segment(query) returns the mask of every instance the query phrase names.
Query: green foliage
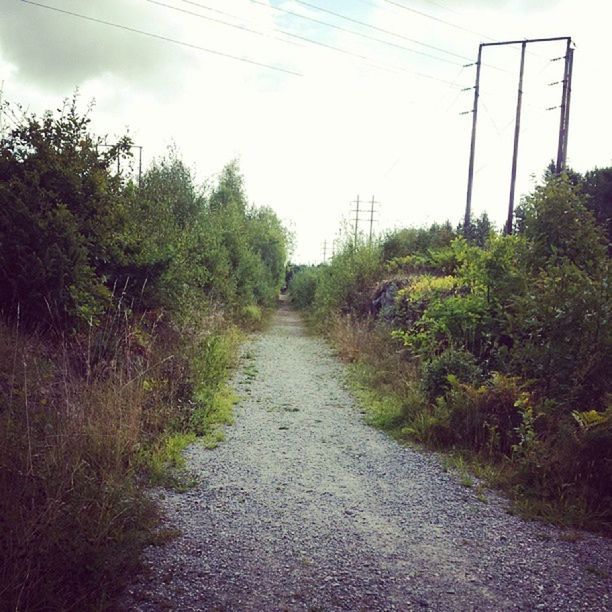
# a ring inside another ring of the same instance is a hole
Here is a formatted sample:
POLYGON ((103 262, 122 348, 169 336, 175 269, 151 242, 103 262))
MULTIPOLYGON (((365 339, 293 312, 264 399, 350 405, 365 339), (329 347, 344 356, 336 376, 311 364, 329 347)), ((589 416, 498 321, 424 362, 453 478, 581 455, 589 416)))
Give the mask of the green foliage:
POLYGON ((222 385, 212 394, 208 402, 197 408, 193 413, 190 423, 190 427, 198 434, 206 438, 211 436, 214 438, 218 437, 217 432, 218 428, 223 425, 231 425, 234 423, 233 410, 233 405, 237 402, 237 397, 231 388, 226 385, 222 385))
POLYGON ((197 439, 193 432, 186 433, 176 432, 168 434, 156 441, 154 445, 146 449, 141 455, 141 460, 151 484, 175 488, 182 490, 185 486, 185 460, 182 452, 197 439))
POLYGON ((265 309, 273 305, 284 276, 288 236, 273 210, 249 206, 237 163, 228 164, 215 183, 202 188, 174 149, 150 165, 138 186, 116 173, 117 161, 129 155, 130 139, 124 138, 111 148, 90 132, 90 119, 79 114, 75 98, 60 114, 26 117, 4 138, 0 158, 0 432, 0 514, 7 528, 0 531, 0 594, 10 609, 113 608, 107 600, 130 572, 155 523, 156 511, 142 491, 145 480, 187 489, 194 481, 184 470, 182 450, 200 434, 211 448, 223 438, 222 423, 231 423, 234 398, 225 383, 242 336, 231 321, 251 327, 261 323, 265 309))
POLYGON ((321 268, 311 267, 305 267, 293 274, 288 287, 292 300, 297 307, 302 309, 307 308, 313 305, 319 281, 323 272, 321 268))
POLYGON ((598 226, 593 216, 585 206, 585 197, 581 193, 579 187, 572 185, 565 174, 558 177, 554 177, 542 185, 537 186, 533 194, 526 197, 517 209, 517 229, 528 241, 527 263, 533 270, 548 266, 556 265, 567 261, 589 274, 600 274, 606 259, 606 244, 601 227, 598 226))
POLYGON ((241 333, 235 328, 217 330, 203 336, 198 343, 194 345, 190 359, 192 366, 192 374, 193 394, 198 406, 206 412, 214 403, 215 397, 223 385, 231 368, 235 364, 237 349, 242 338, 241 333))
MULTIPOLYGON (((583 203, 592 214, 606 236, 608 244, 609 255, 612 249, 612 167, 600 168, 596 167, 582 175, 570 168, 566 168, 563 173, 569 183, 585 196, 583 203)), ((544 175, 545 183, 555 179, 555 163, 551 162, 544 175)))
POLYGON ((517 405, 522 392, 521 383, 515 378, 494 375, 491 380, 484 385, 480 386, 459 383, 456 378, 451 378, 450 388, 446 394, 437 400, 439 409, 448 416, 444 423, 446 430, 442 428, 437 432, 442 444, 473 450, 495 460, 502 455, 509 456, 514 446, 518 441, 518 432, 522 421, 522 417, 517 405))
POLYGON ((253 304, 267 308, 273 304, 283 279, 288 236, 277 216, 268 208, 249 208, 237 162, 228 163, 217 183, 208 190, 195 186, 192 175, 174 149, 147 169, 138 187, 114 174, 114 162, 129 153, 130 141, 123 137, 115 147, 103 147, 102 139, 89 134, 89 117, 79 115, 76 99, 59 116, 27 117, 6 137, 0 160, 0 308, 11 317, 18 312, 25 323, 52 322, 60 331, 69 326, 77 329, 96 320, 111 303, 111 295, 120 290, 123 299, 141 309, 162 307, 179 314, 202 300, 219 303, 236 314, 253 304))
POLYGON ((352 243, 348 243, 343 250, 335 255, 330 264, 321 268, 317 284, 313 306, 317 320, 323 321, 334 312, 367 314, 371 308, 370 294, 372 288, 383 269, 381 254, 378 246, 359 245, 355 247, 352 243))
POLYGON ((455 349, 451 348, 425 362, 422 368, 422 383, 424 392, 431 400, 444 395, 449 391, 452 385, 450 380, 474 384, 479 382, 482 378, 482 373, 472 354, 462 349, 455 349))
POLYGON ((243 327, 253 330, 260 328, 263 321, 263 314, 261 308, 253 303, 244 307, 241 311, 239 319, 243 327))
POLYGON ((597 168, 584 174, 583 191, 587 197, 586 206, 593 214, 598 223, 603 227, 606 234, 609 247, 611 250, 612 240, 612 167, 605 168, 597 168))
POLYGON ((410 228, 393 231, 383 238, 381 245, 381 255, 384 261, 390 261, 394 259, 417 254, 424 254, 431 250, 435 250, 448 246, 456 236, 449 222, 441 225, 434 224, 428 228, 410 228))
MULTIPOLYGON (((350 313, 351 328, 332 335, 345 356, 356 363, 367 391, 360 394, 372 408, 375 423, 439 448, 453 449, 494 466, 495 478, 531 508, 543 515, 577 525, 610 526, 610 492, 612 488, 609 388, 612 372, 609 356, 612 348, 609 264, 605 234, 589 210, 585 182, 579 175, 566 173, 560 177, 550 174, 518 208, 515 236, 496 235, 485 217, 471 225, 466 236, 431 245, 440 229, 396 231, 382 241, 381 254, 386 266, 373 270, 357 296, 352 293, 359 265, 348 257, 316 275, 315 308, 318 304, 333 329, 339 313, 350 313), (358 337, 373 338, 359 318, 373 328, 383 329, 404 347, 393 364, 358 337), (383 295, 386 310, 369 310, 363 302, 383 295), (392 280, 382 280, 384 272, 393 274, 392 280), (393 371, 398 382, 388 384, 393 371), (382 373, 373 376, 378 363, 382 373), (325 288, 326 277, 334 287, 325 288), (376 324, 368 319, 376 312, 376 324)), ((589 175, 599 196, 605 201, 607 173, 589 175)))
POLYGON ((33 116, 27 117, 5 137, 0 158, 0 307, 8 316, 15 316, 18 309, 24 323, 51 322, 61 327, 96 318, 108 304, 112 282, 112 269, 123 260, 122 232, 125 225, 125 211, 121 181, 110 174, 110 167, 117 158, 129 151, 129 140, 124 138, 115 146, 99 152, 100 139, 88 133, 89 118, 78 116, 76 98, 56 117, 47 112, 40 120, 33 116))
POLYGON ((560 264, 547 267, 531 277, 529 290, 516 300, 517 310, 516 323, 520 324, 516 336, 519 341, 512 351, 512 369, 526 377, 537 380, 546 396, 557 399, 568 406, 600 405, 605 393, 611 372, 608 358, 612 344, 609 325, 611 313, 610 289, 607 278, 594 278, 567 260, 560 264))
POLYGON ((474 219, 470 219, 469 224, 466 229, 462 223, 457 227, 457 234, 462 236, 466 239, 468 243, 473 244, 480 247, 484 247, 489 239, 495 234, 493 225, 490 220, 486 212, 483 212, 480 217, 474 219))

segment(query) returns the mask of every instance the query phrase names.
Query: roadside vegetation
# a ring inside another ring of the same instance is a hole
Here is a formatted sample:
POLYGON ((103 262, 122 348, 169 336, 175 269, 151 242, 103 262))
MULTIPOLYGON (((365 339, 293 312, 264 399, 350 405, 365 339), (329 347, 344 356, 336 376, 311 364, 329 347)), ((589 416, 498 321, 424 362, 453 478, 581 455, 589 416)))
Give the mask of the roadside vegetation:
POLYGON ((245 330, 257 328, 276 299, 284 271, 289 236, 271 209, 250 207, 237 163, 229 163, 214 182, 200 187, 175 150, 150 165, 139 184, 116 171, 130 163, 130 140, 126 137, 110 147, 92 133, 88 114, 80 114, 75 99, 60 111, 39 117, 27 115, 3 138, 0 155, 0 599, 3 609, 79 610, 112 607, 112 599, 123 579, 136 565, 142 545, 159 537, 156 508, 143 492, 147 483, 189 488, 193 479, 183 468, 182 450, 199 436, 212 449, 222 438, 221 424, 231 422, 234 398, 225 383, 245 330))
POLYGON ((297 270, 289 286, 295 304, 306 310, 312 323, 331 337, 341 355, 352 364, 351 377, 369 411, 372 422, 397 436, 449 452, 457 465, 468 466, 484 480, 506 490, 514 501, 514 508, 524 515, 548 519, 561 524, 607 531, 612 530, 612 409, 610 399, 612 333, 608 244, 612 189, 612 169, 598 169, 583 177, 573 172, 558 177, 548 172, 532 194, 524 198, 516 214, 515 232, 507 237, 494 231, 485 215, 465 228, 454 229, 450 224, 394 231, 373 244, 348 241, 328 264, 297 270))

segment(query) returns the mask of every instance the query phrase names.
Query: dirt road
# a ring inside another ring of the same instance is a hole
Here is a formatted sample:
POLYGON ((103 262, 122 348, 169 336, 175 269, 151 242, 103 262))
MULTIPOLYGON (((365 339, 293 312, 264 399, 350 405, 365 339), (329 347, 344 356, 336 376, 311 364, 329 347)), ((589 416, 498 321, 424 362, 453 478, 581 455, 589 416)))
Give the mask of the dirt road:
POLYGON ((324 342, 306 335, 297 313, 282 305, 271 327, 248 345, 233 383, 240 397, 236 425, 227 429, 225 442, 212 452, 196 444, 188 452, 189 467, 198 473, 202 484, 185 494, 164 492, 162 503, 170 523, 181 529, 183 535, 167 545, 148 549, 145 562, 149 570, 135 580, 124 600, 125 608, 141 610, 379 610, 607 610, 612 606, 611 578, 612 548, 609 541, 586 533, 573 542, 555 528, 510 517, 504 501, 492 494, 484 502, 444 471, 435 457, 403 447, 364 423, 358 408, 343 383, 343 369, 324 342))

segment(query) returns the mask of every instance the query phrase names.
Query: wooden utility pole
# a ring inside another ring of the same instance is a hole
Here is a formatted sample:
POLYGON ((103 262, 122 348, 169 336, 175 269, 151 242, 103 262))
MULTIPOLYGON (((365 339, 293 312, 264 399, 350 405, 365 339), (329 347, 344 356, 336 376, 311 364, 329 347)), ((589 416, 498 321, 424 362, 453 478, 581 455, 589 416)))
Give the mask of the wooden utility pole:
POLYGON ((521 47, 521 56, 519 74, 516 115, 515 124, 514 143, 511 176, 508 215, 505 227, 505 234, 510 235, 512 232, 514 208, 515 188, 517 167, 519 139, 520 133, 520 124, 522 103, 523 87, 524 63, 525 65, 526 42, 524 41, 521 47))
POLYGON ((142 153, 143 147, 138 145, 135 147, 139 149, 139 160, 138 179, 138 186, 140 189, 142 182, 142 153))
POLYGON ((376 203, 375 200, 375 196, 373 195, 372 197, 370 209, 370 213, 369 236, 369 245, 372 242, 373 230, 374 214, 375 210, 374 208, 376 203))
POLYGON ((565 167, 567 160, 568 135, 569 129, 570 106, 572 85, 573 59, 574 49, 569 48, 569 55, 568 80, 566 95, 566 101, 565 114, 566 118, 565 122, 564 139, 563 166, 565 167))
POLYGON ((512 229, 516 174, 518 157, 518 145, 520 130, 520 117, 523 93, 522 88, 526 48, 527 44, 561 41, 566 41, 565 65, 561 106, 561 113, 556 166, 557 173, 561 173, 566 164, 572 72, 573 64, 573 53, 571 37, 552 37, 485 43, 480 43, 478 51, 478 58, 476 64, 476 77, 474 89, 474 100, 472 112, 472 126, 466 202, 464 222, 464 235, 468 233, 471 220, 471 206, 473 189, 474 167, 478 105, 483 51, 485 47, 521 44, 521 63, 520 68, 514 143, 514 149, 510 187, 509 208, 508 216, 505 228, 506 233, 510 233, 512 229))
POLYGON ((356 200, 354 203, 356 206, 355 212, 354 229, 354 246, 357 247, 358 237, 359 214, 360 210, 360 198, 358 194, 356 200))
POLYGON ((571 40, 567 40, 566 53, 564 59, 564 73, 562 93, 562 98, 560 108, 560 122, 556 169, 557 174, 562 173, 566 165, 567 155, 567 140, 569 124, 569 114, 571 91, 571 84, 573 64, 573 50, 571 47, 571 40))
POLYGON ((474 165, 475 156, 476 134, 479 95, 481 67, 483 44, 480 43, 476 65, 476 79, 474 89, 474 97, 472 113, 472 127, 468 176, 468 181, 465 213, 464 222, 464 235, 467 235, 471 221, 471 204, 473 187, 474 165))

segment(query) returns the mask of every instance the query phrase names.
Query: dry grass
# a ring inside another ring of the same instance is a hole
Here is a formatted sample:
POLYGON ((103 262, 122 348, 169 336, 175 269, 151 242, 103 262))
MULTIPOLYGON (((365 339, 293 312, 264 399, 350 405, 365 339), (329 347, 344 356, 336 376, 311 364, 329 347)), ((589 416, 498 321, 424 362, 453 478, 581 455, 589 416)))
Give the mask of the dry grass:
POLYGON ((222 322, 202 321, 178 329, 150 314, 136 321, 115 315, 85 335, 66 340, 22 332, 16 327, 0 323, 0 576, 0 599, 3 609, 80 610, 108 607, 123 577, 135 567, 141 547, 150 538, 157 519, 155 509, 143 493, 143 479, 149 471, 147 461, 161 463, 154 450, 169 432, 186 432, 195 407, 192 399, 198 376, 189 358, 212 332, 218 333, 222 322))
POLYGON ((4 524, 1 537, 3 554, 0 564, 0 599, 13 609, 45 609, 76 608, 91 604, 93 597, 100 601, 94 579, 100 579, 102 602, 118 567, 128 564, 136 546, 123 547, 124 541, 142 539, 140 525, 148 525, 155 518, 152 509, 140 494, 133 478, 134 460, 143 432, 143 413, 149 401, 141 384, 130 384, 125 367, 116 367, 104 376, 80 376, 74 367, 74 354, 68 360, 66 347, 54 347, 35 336, 21 333, 1 325, 0 330, 0 378, 2 382, 2 410, 0 414, 0 515, 4 524))
POLYGON ((341 359, 350 363, 358 363, 364 367, 361 375, 368 378, 365 382, 368 386, 401 395, 405 393, 406 385, 417 379, 416 369, 414 361, 406 358, 403 345, 392 338, 388 327, 377 323, 372 319, 365 319, 348 315, 334 316, 327 328, 327 332, 341 359))

